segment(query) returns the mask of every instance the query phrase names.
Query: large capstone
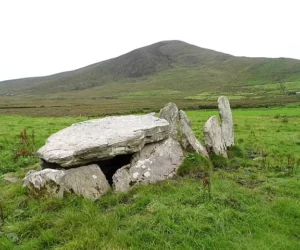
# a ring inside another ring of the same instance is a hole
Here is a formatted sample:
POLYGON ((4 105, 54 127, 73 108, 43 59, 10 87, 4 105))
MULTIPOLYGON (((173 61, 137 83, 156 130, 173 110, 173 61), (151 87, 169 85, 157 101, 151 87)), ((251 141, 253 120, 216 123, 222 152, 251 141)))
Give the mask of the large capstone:
POLYGON ((131 115, 129 116, 115 116, 81 122, 73 125, 54 134, 48 138, 45 145, 38 150, 38 155, 41 159, 42 163, 42 168, 56 168, 61 167, 65 168, 79 166, 104 159, 112 158, 117 155, 130 154, 140 151, 146 144, 161 141, 169 136, 170 127, 168 122, 164 119, 160 119, 152 115, 147 115, 141 116, 131 115))
POLYGON ((227 149, 225 143, 223 139, 221 128, 219 125, 218 120, 216 116, 211 116, 208 121, 205 123, 203 131, 204 131, 205 143, 207 150, 209 153, 213 153, 227 157, 227 149))
POLYGON ((188 152, 196 152, 203 155, 203 156, 208 157, 208 154, 206 149, 205 148, 196 137, 191 127, 191 123, 189 118, 187 116, 184 111, 180 110, 179 114, 180 118, 180 127, 181 143, 184 149, 188 152))
POLYGON ((222 96, 218 98, 218 105, 220 117, 222 122, 221 127, 222 132, 223 136, 224 144, 225 142, 226 147, 230 147, 234 145, 234 132, 232 112, 231 110, 229 101, 227 97, 226 96, 222 96))
POLYGON ((23 186, 28 188, 32 192, 39 195, 47 194, 51 194, 58 197, 63 198, 65 193, 73 193, 77 195, 88 199, 95 200, 105 193, 110 189, 110 186, 99 166, 95 164, 90 165, 66 170, 64 169, 60 170, 56 169, 46 169, 39 171, 31 171, 25 176, 23 186))
POLYGON ((147 145, 140 151, 134 155, 130 165, 124 167, 118 170, 113 177, 114 186, 116 191, 123 192, 127 191, 131 186, 142 184, 146 184, 153 183, 167 179, 173 177, 176 173, 178 167, 182 164, 184 156, 183 157, 183 152, 179 143, 171 138, 170 138, 161 142, 147 145))
POLYGON ((177 129, 177 125, 179 117, 179 113, 176 104, 172 103, 168 103, 165 107, 160 110, 159 117, 168 121, 170 125, 170 136, 175 140, 177 140, 178 136, 177 129))

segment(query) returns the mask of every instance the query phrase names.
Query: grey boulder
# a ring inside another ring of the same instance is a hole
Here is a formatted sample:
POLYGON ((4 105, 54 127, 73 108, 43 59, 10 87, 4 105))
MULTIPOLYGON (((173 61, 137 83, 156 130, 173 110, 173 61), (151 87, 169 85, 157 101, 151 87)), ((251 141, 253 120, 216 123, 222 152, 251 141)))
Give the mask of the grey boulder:
POLYGON ((234 145, 234 134, 233 119, 229 101, 227 97, 226 96, 222 96, 218 98, 218 105, 220 117, 222 122, 221 127, 222 132, 223 136, 224 144, 225 142, 226 147, 229 147, 234 145))
POLYGON ((178 137, 177 126, 178 121, 179 117, 179 113, 178 108, 176 105, 176 104, 169 102, 165 107, 160 110, 159 117, 168 121, 170 125, 170 136, 175 140, 177 140, 178 137))
POLYGON ((191 127, 191 123, 189 118, 187 116, 184 111, 180 110, 179 115, 180 113, 180 127, 181 143, 184 149, 189 152, 196 152, 203 155, 203 156, 208 157, 208 155, 207 151, 203 145, 202 147, 202 145, 196 137, 191 127))
POLYGON ((131 183, 129 171, 130 165, 127 165, 117 170, 115 174, 114 174, 112 178, 113 182, 113 187, 116 193, 117 192, 126 192, 129 190, 130 186, 130 181, 131 183))
POLYGON ((161 142, 147 145, 139 152, 134 155, 130 165, 125 167, 118 170, 113 177, 114 184, 115 190, 123 192, 127 191, 130 187, 141 184, 148 184, 153 183, 167 179, 172 177, 175 175, 178 168, 182 163, 184 158, 183 152, 179 143, 171 138, 170 138, 161 142))
POLYGON ((23 186, 28 188, 31 191, 37 194, 51 194, 58 197, 63 198, 65 193, 73 193, 77 195, 88 199, 95 200, 105 193, 110 189, 110 186, 99 166, 95 164, 90 165, 66 170, 50 169, 46 169, 39 171, 31 171, 26 175, 24 179, 23 186))
POLYGON ((221 128, 219 125, 218 120, 216 116, 211 116, 208 121, 205 123, 203 131, 204 131, 205 143, 207 150, 209 153, 213 153, 227 157, 227 150, 222 134, 221 128))
POLYGON ((38 155, 41 159, 42 163, 42 168, 53 168, 53 164, 57 164, 61 167, 65 168, 83 165, 103 159, 107 159, 112 158, 117 155, 126 154, 137 152, 143 148, 145 144, 160 141, 168 137, 170 128, 169 124, 166 120, 158 118, 152 115, 137 116, 135 115, 127 116, 114 116, 77 123, 54 134, 48 138, 45 145, 38 150, 38 155))
POLYGON ((170 138, 162 142, 146 145, 142 150, 134 155, 131 164, 129 171, 130 176, 133 183, 153 183, 173 177, 176 173, 178 167, 182 164, 184 156, 183 157, 183 152, 179 143, 171 138, 170 138))

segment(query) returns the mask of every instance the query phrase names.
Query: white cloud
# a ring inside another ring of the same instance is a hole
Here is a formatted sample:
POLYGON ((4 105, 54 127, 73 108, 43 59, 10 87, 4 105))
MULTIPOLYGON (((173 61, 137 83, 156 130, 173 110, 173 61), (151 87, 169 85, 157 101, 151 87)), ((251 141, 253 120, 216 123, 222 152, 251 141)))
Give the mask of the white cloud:
POLYGON ((125 1, 119 0, 102 1, 50 0, 45 1, 35 0, 1 0, 0 5, 0 80, 32 76, 52 74, 81 67, 120 55, 136 48, 160 41, 177 39, 203 47, 212 49, 239 56, 284 57, 300 58, 300 34, 297 27, 299 22, 297 16, 300 5, 297 0, 254 0, 250 1, 222 0, 187 0, 183 1, 161 0, 144 1, 130 0, 125 1))

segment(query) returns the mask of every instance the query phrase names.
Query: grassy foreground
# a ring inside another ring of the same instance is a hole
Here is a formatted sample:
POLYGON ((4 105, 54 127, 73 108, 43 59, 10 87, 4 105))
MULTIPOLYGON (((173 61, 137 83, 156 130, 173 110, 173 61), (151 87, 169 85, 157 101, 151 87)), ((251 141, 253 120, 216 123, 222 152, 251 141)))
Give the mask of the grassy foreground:
MULTIPOLYGON (((108 194, 95 203, 71 195, 63 200, 52 198, 36 198, 29 195, 21 186, 21 180, 14 184, 8 183, 1 175, 13 171, 13 175, 21 179, 28 169, 36 168, 38 160, 30 153, 43 145, 46 138, 54 132, 75 122, 87 119, 86 117, 70 118, 32 118, 17 116, 0 116, 0 245, 0 249, 300 249, 300 171, 299 167, 300 147, 300 133, 298 127, 300 120, 300 108, 279 108, 275 109, 251 109, 234 111, 236 143, 257 159, 256 161, 247 159, 233 158, 225 169, 216 168, 211 179, 211 194, 204 189, 202 181, 194 178, 180 177, 149 186, 142 186, 135 188, 126 194, 108 194), (27 135, 24 139, 24 127, 27 135)), ((218 111, 191 111, 187 113, 192 120, 194 132, 202 140, 202 128, 206 120, 218 111)))

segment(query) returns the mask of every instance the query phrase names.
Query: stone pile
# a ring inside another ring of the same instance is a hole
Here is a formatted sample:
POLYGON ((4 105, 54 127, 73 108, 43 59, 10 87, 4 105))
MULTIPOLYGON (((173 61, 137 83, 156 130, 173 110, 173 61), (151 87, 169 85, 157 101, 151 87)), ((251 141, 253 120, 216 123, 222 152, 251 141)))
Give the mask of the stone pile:
POLYGON ((77 123, 54 134, 48 138, 45 145, 37 152, 41 162, 41 171, 29 171, 24 179, 24 186, 34 193, 48 193, 62 198, 65 193, 72 193, 90 199, 95 200, 112 188, 117 192, 125 192, 136 185, 153 183, 170 178, 175 175, 178 168, 184 160, 184 152, 197 152, 208 158, 211 152, 226 156, 226 149, 233 145, 233 130, 232 115, 227 97, 220 97, 218 101, 222 123, 220 127, 216 117, 211 117, 204 126, 204 131, 206 147, 201 144, 194 134, 191 126, 191 122, 184 111, 178 109, 174 103, 167 104, 159 113, 159 119, 154 113, 141 116, 132 115, 126 116, 114 116, 77 123))

